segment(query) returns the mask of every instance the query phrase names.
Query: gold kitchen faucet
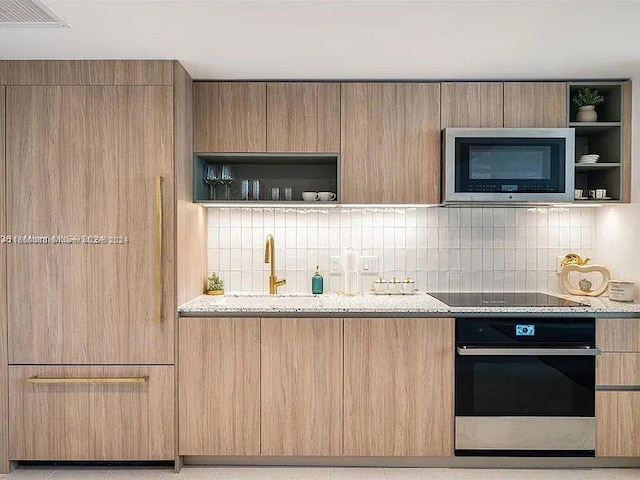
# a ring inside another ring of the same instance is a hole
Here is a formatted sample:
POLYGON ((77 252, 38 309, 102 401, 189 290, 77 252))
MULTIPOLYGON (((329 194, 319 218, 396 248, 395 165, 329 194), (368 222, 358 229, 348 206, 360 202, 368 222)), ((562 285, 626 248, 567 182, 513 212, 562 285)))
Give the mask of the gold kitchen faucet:
POLYGON ((270 294, 277 294, 277 288, 286 284, 286 279, 278 279, 275 272, 275 253, 274 238, 270 233, 266 238, 265 249, 265 263, 270 263, 269 291, 270 294))

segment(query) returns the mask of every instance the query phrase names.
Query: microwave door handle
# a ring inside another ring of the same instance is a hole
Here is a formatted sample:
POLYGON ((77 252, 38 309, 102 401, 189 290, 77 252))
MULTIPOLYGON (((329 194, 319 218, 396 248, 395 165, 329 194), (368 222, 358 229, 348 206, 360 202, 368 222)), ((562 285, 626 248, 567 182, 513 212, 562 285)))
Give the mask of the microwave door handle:
POLYGON ((601 350, 597 348, 583 347, 575 348, 494 348, 472 347, 457 347, 457 353, 462 356, 596 356, 601 355, 601 350))

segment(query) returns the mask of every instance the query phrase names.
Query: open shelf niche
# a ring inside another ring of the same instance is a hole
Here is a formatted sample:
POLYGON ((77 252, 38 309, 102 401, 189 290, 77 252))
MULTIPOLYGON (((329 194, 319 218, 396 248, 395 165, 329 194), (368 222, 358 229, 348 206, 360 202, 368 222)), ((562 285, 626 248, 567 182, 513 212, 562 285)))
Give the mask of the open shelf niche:
POLYGON ((336 203, 340 201, 340 183, 339 179, 340 165, 340 158, 339 154, 307 153, 195 153, 194 157, 194 203, 239 204, 250 206, 262 205, 266 203, 288 205, 302 204, 306 205, 336 203), (229 165, 233 179, 229 185, 229 196, 225 198, 226 186, 219 184, 213 188, 205 182, 205 172, 208 164, 229 165), (243 200, 241 189, 242 180, 249 180, 250 185, 254 179, 260 181, 259 198, 254 200, 243 200), (337 195, 336 200, 327 202, 303 202, 302 195, 303 191, 322 192, 331 192, 337 195), (287 187, 292 188, 292 201, 284 200, 283 190, 287 187), (280 187, 280 200, 272 199, 271 192, 272 187, 280 187), (215 188, 215 199, 212 193, 215 188))
MULTIPOLYGON (((607 189, 607 202, 620 202, 623 198, 623 131, 625 119, 623 113, 623 82, 596 81, 594 82, 569 82, 568 87, 568 126, 575 129, 576 144, 575 155, 575 189, 583 189, 583 195, 588 196, 588 190, 607 189), (580 122, 576 121, 577 109, 572 100, 578 90, 585 87, 596 89, 605 99, 604 103, 596 107, 598 118, 596 122, 580 122), (596 164, 579 164, 578 159, 585 154, 596 154, 601 155, 596 164)), ((594 200, 576 200, 576 202, 593 201, 594 200)))

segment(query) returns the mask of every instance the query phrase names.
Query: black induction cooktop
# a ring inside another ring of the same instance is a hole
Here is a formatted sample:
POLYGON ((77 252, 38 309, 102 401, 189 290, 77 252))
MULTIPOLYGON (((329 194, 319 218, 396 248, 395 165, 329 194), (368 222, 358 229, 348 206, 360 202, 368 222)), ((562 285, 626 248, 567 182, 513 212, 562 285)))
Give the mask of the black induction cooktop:
POLYGON ((504 293, 494 292, 446 293, 437 292, 428 294, 452 307, 567 307, 586 306, 580 303, 547 294, 532 292, 504 293))

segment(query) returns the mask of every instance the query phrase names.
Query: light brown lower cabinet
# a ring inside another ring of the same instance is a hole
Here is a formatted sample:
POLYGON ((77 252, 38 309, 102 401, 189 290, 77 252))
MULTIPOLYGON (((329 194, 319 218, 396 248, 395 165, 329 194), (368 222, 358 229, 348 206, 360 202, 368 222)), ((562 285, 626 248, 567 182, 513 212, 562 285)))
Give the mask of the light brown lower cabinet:
POLYGON ((260 318, 188 318, 180 318, 179 332, 179 455, 260 455, 260 318))
POLYGON ((92 460, 174 460, 174 366, 106 366, 102 367, 58 366, 9 366, 9 455, 11 460, 67 460, 71 461, 92 460))
POLYGON ((453 456, 454 405, 453 399, 454 365, 454 320, 446 318, 418 319, 359 318, 345 319, 344 330, 344 443, 343 454, 349 456, 453 456))
POLYGON ((640 353, 631 353, 605 352, 597 358, 596 385, 603 386, 615 386, 638 387, 640 390, 640 353))
POLYGON ((596 395, 596 456, 603 457, 640 457, 640 391, 598 391, 596 395))
POLYGON ((327 318, 180 318, 179 411, 179 455, 240 456, 453 456, 453 399, 454 323, 453 319, 327 318))
POLYGON ((342 417, 343 369, 342 365, 343 345, 343 320, 338 318, 262 318, 261 324, 261 455, 294 456, 338 456, 342 454, 342 417))
POLYGON ((640 318, 624 318, 620 319, 610 318, 598 318, 596 321, 596 346, 606 352, 617 352, 626 353, 640 352, 640 318))

